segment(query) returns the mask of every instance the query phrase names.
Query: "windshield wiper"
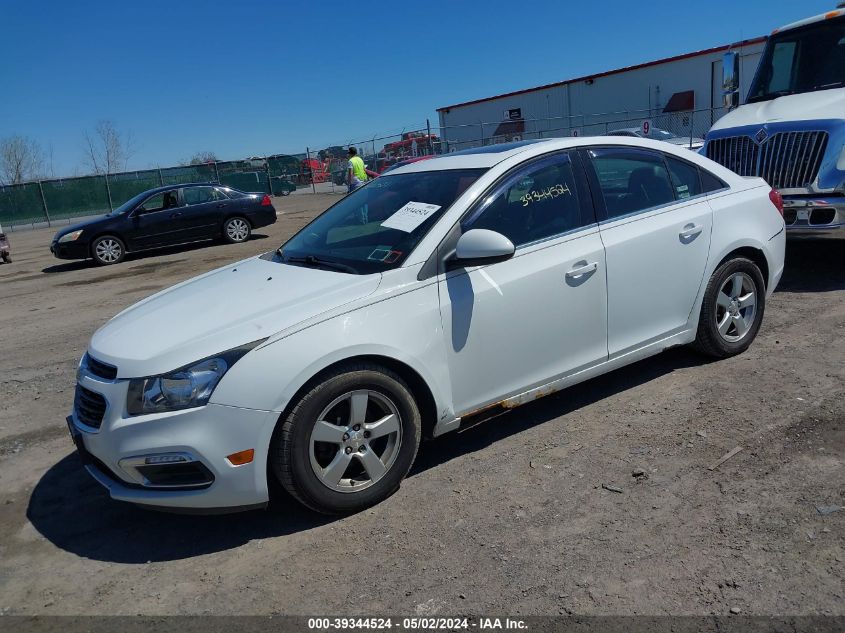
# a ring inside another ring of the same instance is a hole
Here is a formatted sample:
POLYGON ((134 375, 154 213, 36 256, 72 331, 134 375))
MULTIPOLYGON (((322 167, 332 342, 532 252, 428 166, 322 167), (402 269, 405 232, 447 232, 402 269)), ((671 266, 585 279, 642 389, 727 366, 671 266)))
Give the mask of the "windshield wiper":
POLYGON ((307 255, 302 257, 286 256, 282 256, 284 262, 294 263, 314 267, 321 267, 354 274, 358 274, 357 270, 351 266, 337 262, 320 258, 313 255, 307 255))
POLYGON ((747 100, 747 103, 752 103, 761 101, 770 100, 780 97, 789 95, 796 94, 796 91, 790 90, 779 90, 767 94, 753 97, 747 100))

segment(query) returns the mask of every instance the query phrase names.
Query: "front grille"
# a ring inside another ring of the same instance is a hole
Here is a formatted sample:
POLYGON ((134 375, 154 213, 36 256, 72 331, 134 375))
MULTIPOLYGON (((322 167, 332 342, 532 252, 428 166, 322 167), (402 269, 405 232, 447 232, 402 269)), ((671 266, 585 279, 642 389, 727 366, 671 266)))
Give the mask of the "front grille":
POLYGON ((742 176, 758 176, 764 178, 773 188, 782 189, 807 188, 816 178, 827 146, 828 134, 823 131, 808 131, 804 132, 778 132, 766 139, 761 145, 749 136, 739 136, 714 139, 707 144, 707 157, 713 160, 742 176))
POLYGON ((101 378, 108 380, 114 380, 117 376, 117 368, 97 360, 89 355, 86 355, 86 365, 91 373, 101 378))
POLYGON ((96 428, 100 428, 107 406, 106 400, 102 395, 89 390, 77 384, 76 390, 74 406, 76 416, 79 421, 89 427, 96 428))

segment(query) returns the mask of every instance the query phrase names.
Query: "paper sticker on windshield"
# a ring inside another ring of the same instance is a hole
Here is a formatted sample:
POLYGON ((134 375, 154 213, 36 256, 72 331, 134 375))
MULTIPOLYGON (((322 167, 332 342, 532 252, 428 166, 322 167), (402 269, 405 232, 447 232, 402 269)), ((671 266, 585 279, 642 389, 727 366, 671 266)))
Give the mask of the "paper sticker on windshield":
POLYGON ((689 188, 687 185, 682 185, 676 187, 677 192, 680 199, 686 198, 690 197, 689 188))
POLYGON ((441 207, 437 205, 411 201, 407 203, 381 224, 381 226, 398 230, 409 233, 412 232, 441 207))

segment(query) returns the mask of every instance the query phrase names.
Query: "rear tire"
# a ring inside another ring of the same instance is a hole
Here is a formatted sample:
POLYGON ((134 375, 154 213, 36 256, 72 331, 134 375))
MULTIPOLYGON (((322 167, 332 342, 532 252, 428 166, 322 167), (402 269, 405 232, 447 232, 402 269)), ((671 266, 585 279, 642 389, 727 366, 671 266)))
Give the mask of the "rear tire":
POLYGON ((9 254, 3 254, 3 259, 4 263, 9 264, 13 263, 12 262, 12 260, 9 254))
POLYGON ((234 216, 226 220, 223 226, 223 237, 226 242, 231 243, 242 243, 250 239, 252 229, 248 220, 240 216, 234 216))
POLYGON ((723 263, 712 275, 706 288, 700 314, 697 335, 693 347, 704 354, 718 358, 724 358, 738 354, 746 350, 754 340, 760 328, 765 308, 766 296, 765 283, 759 267, 748 258, 736 258, 723 263))
POLYGON ((401 377, 385 368, 369 362, 344 367, 330 374, 306 393, 280 422, 272 441, 270 456, 272 470, 281 484, 292 496, 311 509, 326 514, 346 514, 359 511, 378 503, 394 493, 413 464, 421 438, 421 416, 411 391, 401 377))
POLYGON ((91 247, 91 254, 96 264, 103 266, 112 265, 122 262, 125 257, 126 251, 124 243, 118 237, 111 235, 106 235, 100 237, 95 240, 91 247))

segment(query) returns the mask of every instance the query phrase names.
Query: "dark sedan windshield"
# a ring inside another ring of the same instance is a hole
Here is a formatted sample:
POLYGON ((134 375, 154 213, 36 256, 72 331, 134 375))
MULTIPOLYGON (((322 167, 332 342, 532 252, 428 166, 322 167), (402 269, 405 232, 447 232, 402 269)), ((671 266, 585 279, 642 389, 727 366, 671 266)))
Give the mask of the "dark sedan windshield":
POLYGON ((106 215, 109 216, 116 216, 129 211, 142 202, 147 197, 151 194, 148 190, 135 196, 118 207, 106 215))
POLYGON ((763 101, 786 95, 845 86, 845 18, 841 17, 836 19, 820 21, 806 26, 778 33, 770 37, 762 57, 758 70, 748 94, 747 103, 763 101))
POLYGON ((480 169, 435 171, 381 176, 366 186, 348 195, 304 228, 280 248, 277 255, 285 263, 325 268, 358 274, 377 272, 400 266, 409 254, 449 207, 486 170, 480 169))

